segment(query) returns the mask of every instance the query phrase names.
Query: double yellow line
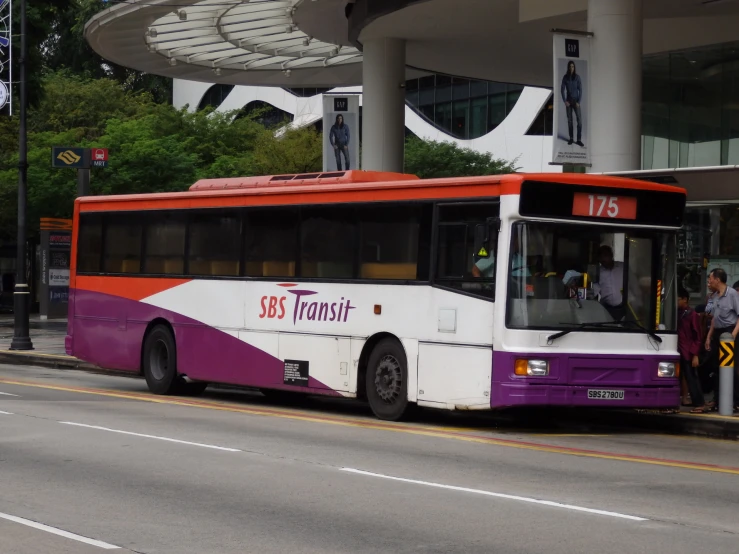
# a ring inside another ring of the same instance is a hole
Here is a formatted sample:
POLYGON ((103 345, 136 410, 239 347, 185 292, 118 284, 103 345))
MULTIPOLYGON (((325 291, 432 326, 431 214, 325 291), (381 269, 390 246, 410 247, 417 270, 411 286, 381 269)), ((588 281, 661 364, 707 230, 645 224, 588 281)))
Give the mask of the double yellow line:
POLYGON ((146 393, 128 392, 45 384, 35 382, 6 379, 0 379, 1 384, 11 385, 107 397, 205 409, 301 421, 408 434, 535 451, 539 452, 625 462, 692 470, 739 475, 739 467, 734 467, 664 459, 550 445, 523 441, 488 437, 471 434, 480 430, 476 429, 422 426, 413 426, 379 421, 311 414, 295 410, 285 409, 253 407, 244 407, 234 404, 154 395, 146 393))

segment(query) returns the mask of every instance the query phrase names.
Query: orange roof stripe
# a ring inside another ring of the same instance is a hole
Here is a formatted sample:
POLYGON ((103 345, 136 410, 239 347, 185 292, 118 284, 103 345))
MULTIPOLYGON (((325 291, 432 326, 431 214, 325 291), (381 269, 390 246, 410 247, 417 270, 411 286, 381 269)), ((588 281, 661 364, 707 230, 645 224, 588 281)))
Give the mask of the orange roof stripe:
POLYGON ((523 180, 532 180, 577 185, 660 191, 686 194, 684 188, 619 177, 583 174, 515 174, 499 176, 465 177, 422 180, 418 179, 381 181, 370 181, 360 178, 365 172, 352 171, 351 181, 337 182, 293 181, 289 184, 267 184, 267 178, 256 178, 252 181, 237 178, 231 188, 224 188, 229 180, 215 180, 221 185, 186 192, 87 197, 77 200, 81 212, 127 210, 171 209, 273 205, 296 205, 314 203, 338 203, 446 199, 472 197, 490 197, 519 194, 523 180), (245 186, 236 187, 237 182, 245 186))

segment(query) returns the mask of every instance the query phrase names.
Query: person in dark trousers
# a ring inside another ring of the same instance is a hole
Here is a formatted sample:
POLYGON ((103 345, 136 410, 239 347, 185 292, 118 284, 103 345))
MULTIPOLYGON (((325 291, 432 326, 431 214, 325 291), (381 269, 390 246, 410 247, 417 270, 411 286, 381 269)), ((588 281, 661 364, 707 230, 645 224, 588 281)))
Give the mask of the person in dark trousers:
POLYGON ((335 123, 330 130, 330 142, 334 149, 338 171, 342 170, 341 156, 343 152, 347 172, 350 169, 350 157, 349 153, 350 133, 349 126, 344 123, 343 115, 336 115, 335 123))
POLYGON ((700 365, 699 355, 702 347, 702 338, 701 321, 699 315, 689 307, 689 292, 680 289, 678 299, 678 313, 679 317, 678 330, 678 348, 681 360, 680 365, 681 377, 687 384, 693 406, 692 413, 701 413, 706 412, 704 396, 699 381, 697 370, 700 365))
MULTIPOLYGON (((720 373, 718 369, 719 361, 719 344, 721 340, 721 335, 725 333, 731 334, 734 341, 734 351, 737 352, 737 337, 739 333, 739 293, 727 285, 727 273, 722 269, 713 269, 709 275, 709 285, 712 290, 716 291, 711 326, 706 341, 705 348, 712 353, 712 366, 715 370, 714 377, 714 402, 710 403, 708 407, 715 408, 718 404, 720 396, 720 373)), ((734 380, 733 403, 735 411, 739 409, 739 379, 736 373, 737 364, 735 355, 734 360, 734 380)))
POLYGON ((568 124, 569 138, 568 145, 573 145, 573 111, 577 119, 577 145, 583 147, 582 136, 582 120, 581 103, 583 95, 582 81, 576 71, 576 67, 574 61, 568 61, 567 72, 563 77, 561 87, 561 93, 566 109, 568 124))

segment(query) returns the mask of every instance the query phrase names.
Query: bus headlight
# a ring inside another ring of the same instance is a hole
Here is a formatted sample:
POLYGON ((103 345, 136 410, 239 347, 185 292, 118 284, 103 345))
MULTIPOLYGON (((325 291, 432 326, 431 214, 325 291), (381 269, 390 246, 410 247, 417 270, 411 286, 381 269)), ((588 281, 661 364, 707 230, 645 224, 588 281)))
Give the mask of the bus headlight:
POLYGON ((660 362, 658 368, 658 377, 668 378, 677 376, 677 364, 673 362, 660 362))
POLYGON ((547 360, 535 360, 519 359, 516 360, 514 369, 515 375, 522 376, 547 376, 549 373, 549 365, 547 360))

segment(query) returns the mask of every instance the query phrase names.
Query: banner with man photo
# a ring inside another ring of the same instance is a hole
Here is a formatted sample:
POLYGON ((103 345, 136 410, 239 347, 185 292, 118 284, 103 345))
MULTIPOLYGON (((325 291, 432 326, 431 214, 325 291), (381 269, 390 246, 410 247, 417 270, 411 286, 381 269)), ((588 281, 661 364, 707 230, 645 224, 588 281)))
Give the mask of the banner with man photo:
POLYGON ((553 164, 591 165, 589 125, 590 125, 589 109, 590 77, 589 57, 590 53, 590 38, 584 35, 553 34, 554 51, 553 124, 553 164))
POLYGON ((323 94, 323 171, 344 171, 359 168, 359 97, 355 95, 335 95, 323 94))

